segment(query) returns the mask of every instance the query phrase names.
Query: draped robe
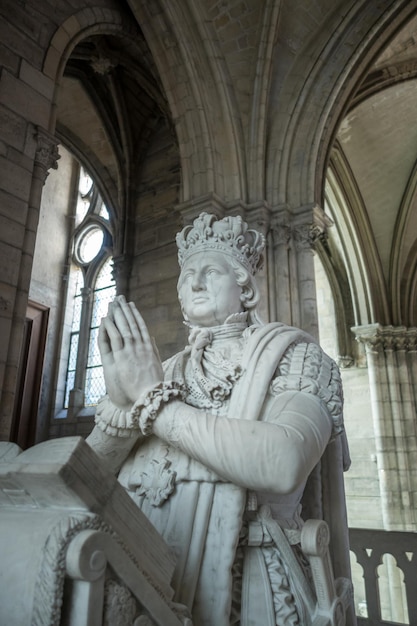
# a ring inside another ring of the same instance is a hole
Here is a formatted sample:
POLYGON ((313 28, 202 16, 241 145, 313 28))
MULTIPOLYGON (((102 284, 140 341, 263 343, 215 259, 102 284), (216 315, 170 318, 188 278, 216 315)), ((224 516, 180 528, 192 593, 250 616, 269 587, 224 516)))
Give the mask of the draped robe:
MULTIPOLYGON (((225 481, 215 473, 174 446, 152 436, 139 442, 122 468, 118 478, 175 552, 177 561, 173 584, 176 591, 175 601, 187 606, 191 613, 194 626, 228 626, 231 622, 233 578, 232 573, 247 503, 247 489, 225 481)), ((271 386, 282 358, 291 345, 315 343, 312 337, 297 329, 278 323, 252 328, 244 349, 241 362, 242 374, 233 387, 228 401, 224 403, 228 417, 257 421, 265 419, 265 408, 271 393, 271 386)), ((300 527, 299 506, 305 482, 294 493, 287 496, 271 496, 259 493, 260 502, 268 502, 275 517, 291 527, 300 527)), ((165 380, 184 379, 184 374, 191 352, 186 350, 177 354, 165 364, 165 380)), ((273 607, 267 605, 253 622, 251 617, 242 615, 242 624, 261 624, 267 626, 276 624, 273 607)), ((254 610, 250 605, 250 586, 247 576, 242 601, 250 614, 254 610)), ((341 416, 330 415, 331 411, 322 397, 323 411, 328 411, 328 419, 336 424, 336 431, 341 429, 341 416)), ((226 440, 219 454, 227 455, 227 447, 235 443, 226 440)), ((270 589, 265 592, 273 605, 274 600, 270 589)), ((322 390, 326 395, 326 381, 322 390)), ((264 580, 265 587, 271 582, 264 580)))

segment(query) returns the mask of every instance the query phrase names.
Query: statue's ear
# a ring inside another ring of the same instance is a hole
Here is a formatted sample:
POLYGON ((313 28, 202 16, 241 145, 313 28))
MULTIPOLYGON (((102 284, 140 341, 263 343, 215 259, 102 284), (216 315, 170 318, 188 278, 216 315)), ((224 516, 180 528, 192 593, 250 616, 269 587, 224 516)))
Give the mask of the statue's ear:
POLYGON ((242 292, 240 298, 241 301, 244 308, 247 308, 247 303, 251 301, 252 300, 254 296, 254 292, 253 288, 249 285, 247 284, 242 287, 242 292))

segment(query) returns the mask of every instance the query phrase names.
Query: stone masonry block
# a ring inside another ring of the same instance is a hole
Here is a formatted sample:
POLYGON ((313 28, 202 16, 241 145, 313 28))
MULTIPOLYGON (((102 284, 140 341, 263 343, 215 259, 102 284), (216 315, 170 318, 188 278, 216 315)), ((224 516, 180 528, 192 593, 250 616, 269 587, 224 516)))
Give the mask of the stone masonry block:
POLYGON ((86 8, 78 13, 77 17, 82 27, 87 27, 93 25, 97 23, 97 19, 100 19, 100 16, 96 14, 96 10, 92 8, 86 8))
POLYGON ((18 247, 18 248, 22 247, 24 238, 25 230, 24 226, 20 224, 12 219, 0 215, 0 231, 3 238, 12 246, 18 247))
POLYGON ((22 62, 19 77, 23 81, 29 85, 47 99, 51 100, 53 97, 55 85, 53 81, 48 77, 24 60, 22 62))
POLYGON ((4 242, 0 242, 0 275, 5 283, 12 285, 17 285, 19 274, 19 269, 21 257, 21 251, 14 247, 3 241, 4 242))
MULTIPOLYGON (((80 28, 80 24, 76 16, 74 15, 70 17, 63 23, 62 28, 69 36, 71 38, 73 37, 79 32, 80 28)), ((55 34, 57 35, 59 31, 55 34)))
POLYGON ((22 224, 26 223, 27 211, 27 203, 24 201, 0 189, 0 214, 5 215, 13 215, 14 220, 22 224))
POLYGON ((33 159, 20 150, 16 150, 15 148, 11 147, 7 151, 7 157, 10 162, 14 164, 23 168, 32 174, 33 164, 33 159))
MULTIPOLYGON (((0 282, 0 315, 4 318, 12 318, 14 310, 14 306, 16 295, 16 287, 2 282, 0 282)), ((0 337, 4 337, 7 336, 0 333, 0 337)))
POLYGON ((9 22, 0 19, 0 40, 3 46, 5 46, 20 57, 30 58, 33 65, 40 67, 44 53, 40 46, 30 39, 28 37, 22 38, 22 33, 9 22))
POLYGON ((16 75, 18 71, 20 60, 19 56, 5 46, 0 43, 0 66, 4 67, 9 70, 16 75))
POLYGON ((0 134, 1 138, 5 143, 10 145, 17 149, 22 149, 24 148, 27 125, 25 121, 11 110, 3 106, 0 106, 0 134))
POLYGON ((56 80, 60 61, 62 56, 62 51, 61 51, 53 46, 49 47, 43 66, 43 74, 53 80, 56 80))
POLYGON ((13 163, 4 157, 0 157, 0 170, 1 174, 0 181, 0 188, 9 193, 23 200, 28 200, 30 188, 32 178, 31 174, 27 169, 13 163))
POLYGON ((0 348, 0 362, 5 363, 7 359, 8 353, 8 345, 9 343, 8 338, 10 337, 11 325, 11 319, 9 319, 0 315, 0 336, 8 339, 2 341, 0 348))
POLYGON ((44 128, 48 127, 50 115, 51 103, 38 92, 31 87, 8 72, 3 72, 0 84, 0 104, 4 104, 7 107, 23 117, 27 120, 44 128))
POLYGON ((63 53, 70 42, 71 38, 70 34, 65 30, 65 23, 63 27, 59 28, 55 34, 51 42, 51 46, 58 50, 59 50, 63 53))

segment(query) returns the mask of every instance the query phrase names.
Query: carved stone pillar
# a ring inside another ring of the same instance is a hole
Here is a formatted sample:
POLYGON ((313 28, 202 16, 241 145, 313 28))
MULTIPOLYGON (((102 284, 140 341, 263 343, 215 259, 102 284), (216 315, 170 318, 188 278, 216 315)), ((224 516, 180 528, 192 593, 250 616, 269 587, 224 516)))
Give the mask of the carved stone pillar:
POLYGON ((76 367, 74 382, 74 388, 70 391, 68 411, 68 418, 76 418, 79 411, 84 407, 85 397, 84 391, 86 379, 86 370, 88 355, 90 327, 91 314, 93 303, 93 289, 90 287, 82 287, 81 292, 82 304, 81 309, 80 330, 79 334, 76 367))
POLYGON ((373 325, 352 328, 357 340, 364 344, 367 356, 375 437, 384 529, 389 530, 414 530, 417 520, 417 474, 416 470, 417 442, 416 408, 417 404, 417 328, 394 327, 373 325))
POLYGON ((126 295, 130 292, 128 291, 129 283, 129 279, 131 271, 132 265, 132 259, 131 255, 123 254, 113 258, 113 265, 112 274, 115 281, 116 285, 117 294, 122 294, 126 295))
POLYGON ((15 294, 8 346, 4 346, 4 351, 7 355, 3 383, 0 379, 0 385, 2 389, 0 413, 0 418, 3 423, 3 434, 10 432, 16 391, 17 377, 22 341, 22 330, 25 318, 33 260, 41 199, 43 186, 50 168, 57 169, 57 161, 60 157, 57 148, 58 143, 55 137, 42 129, 36 128, 33 134, 35 145, 33 149, 34 157, 32 177, 28 199, 24 238, 21 249, 22 250, 15 288, 15 294))
POLYGON ((317 205, 308 205, 291 212, 288 207, 281 207, 274 211, 271 227, 271 241, 273 253, 273 282, 275 286, 275 301, 271 306, 271 318, 276 319, 301 328, 318 337, 318 327, 313 253, 316 239, 326 237, 327 228, 331 225, 331 221, 317 205))

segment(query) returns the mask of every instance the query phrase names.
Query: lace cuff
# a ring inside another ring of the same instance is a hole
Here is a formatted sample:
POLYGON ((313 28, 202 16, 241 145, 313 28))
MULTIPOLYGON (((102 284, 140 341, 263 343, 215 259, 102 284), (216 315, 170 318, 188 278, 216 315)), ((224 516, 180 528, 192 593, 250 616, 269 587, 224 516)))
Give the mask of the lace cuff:
POLYGON ((127 438, 137 436, 139 428, 132 420, 131 412, 124 411, 112 403, 107 395, 100 399, 96 409, 95 420, 96 425, 105 433, 111 436, 127 438))
POLYGON ((167 403, 170 399, 175 398, 185 399, 185 390, 183 386, 173 381, 167 381, 160 383, 139 399, 133 406, 130 413, 130 418, 135 428, 138 428, 144 436, 148 436, 152 434, 153 428, 153 423, 159 412, 162 403, 167 403))

